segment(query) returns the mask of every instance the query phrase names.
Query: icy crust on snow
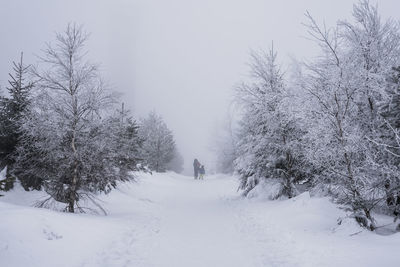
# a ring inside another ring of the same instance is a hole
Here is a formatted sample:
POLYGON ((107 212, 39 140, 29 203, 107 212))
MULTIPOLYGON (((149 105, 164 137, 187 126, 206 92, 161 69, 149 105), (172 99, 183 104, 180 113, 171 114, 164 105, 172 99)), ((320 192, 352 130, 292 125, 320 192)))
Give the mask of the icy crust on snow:
POLYGON ((115 191, 98 197, 109 216, 86 214, 71 214, 31 207, 37 198, 43 197, 44 192, 26 192, 18 186, 0 199, 0 266, 12 267, 17 266, 49 267, 56 266, 81 267, 132 266, 136 267, 159 266, 187 267, 206 266, 252 267, 273 266, 397 266, 400 235, 382 236, 363 230, 342 210, 325 198, 310 197, 308 191, 291 199, 270 201, 264 197, 244 198, 236 191, 238 183, 236 178, 222 175, 209 176, 203 181, 172 173, 158 174, 141 174, 137 183, 120 183, 115 191), (342 218, 339 226, 337 219, 342 218))

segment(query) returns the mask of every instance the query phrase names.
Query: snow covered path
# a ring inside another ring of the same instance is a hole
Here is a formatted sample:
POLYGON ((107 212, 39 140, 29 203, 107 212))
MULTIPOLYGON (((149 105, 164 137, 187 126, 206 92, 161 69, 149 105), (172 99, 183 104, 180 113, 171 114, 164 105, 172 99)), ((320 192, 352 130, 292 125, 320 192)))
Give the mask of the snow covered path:
POLYGON ((109 195, 101 197, 102 205, 109 211, 109 216, 74 215, 26 206, 43 193, 27 193, 17 189, 0 198, 0 266, 15 267, 23 266, 44 267, 60 266, 71 267, 141 267, 148 266, 193 267, 200 266, 208 267, 308 266, 397 266, 397 249, 400 244, 400 235, 381 236, 361 230, 352 220, 345 220, 339 227, 335 220, 345 214, 325 198, 311 198, 305 193, 293 199, 281 201, 251 200, 241 198, 236 191, 237 183, 235 178, 221 175, 213 176, 201 181, 172 173, 165 174, 142 175, 138 183, 122 184, 109 195))
MULTIPOLYGON (((237 196, 236 189, 236 182, 231 179, 214 177, 205 181, 194 180, 187 177, 176 175, 166 176, 159 179, 155 177, 151 177, 140 186, 144 191, 136 193, 141 195, 141 200, 149 206, 146 216, 148 224, 141 225, 142 229, 127 230, 125 239, 130 235, 130 242, 123 242, 119 244, 114 244, 109 253, 105 252, 100 260, 89 266, 233 266, 263 266, 253 262, 254 256, 238 222, 240 222, 239 215, 232 200, 237 196), (131 250, 124 255, 118 252, 131 250), (119 257, 119 264, 114 262, 119 257)), ((132 220, 132 224, 135 225, 135 216, 127 216, 127 220, 132 220)), ((122 216, 118 213, 117 218, 122 216)))

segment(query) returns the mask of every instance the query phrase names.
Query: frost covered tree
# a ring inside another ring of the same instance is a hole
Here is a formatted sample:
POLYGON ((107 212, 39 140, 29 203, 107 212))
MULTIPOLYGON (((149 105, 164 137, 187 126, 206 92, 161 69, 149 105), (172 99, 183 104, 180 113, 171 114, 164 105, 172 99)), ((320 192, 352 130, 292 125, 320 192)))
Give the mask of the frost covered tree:
POLYGON ((400 66, 392 67, 392 71, 387 78, 387 87, 386 91, 387 95, 387 100, 382 102, 379 108, 381 114, 393 128, 398 129, 400 128, 400 66))
POLYGON ((144 161, 147 165, 150 170, 158 172, 163 172, 167 170, 169 163, 173 160, 176 151, 176 147, 173 135, 171 131, 161 117, 153 111, 147 117, 142 119, 140 123, 139 133, 141 138, 143 139, 142 154, 144 161))
POLYGON ((166 169, 177 173, 181 173, 183 171, 184 167, 183 168, 184 163, 184 159, 180 152, 178 151, 176 147, 175 147, 172 160, 167 164, 166 169))
POLYGON ((360 1, 353 9, 354 22, 339 21, 335 29, 327 29, 318 25, 309 13, 305 14, 309 21, 307 28, 310 34, 322 49, 322 55, 318 60, 305 64, 306 74, 302 83, 310 100, 307 105, 308 109, 308 159, 320 169, 318 183, 327 189, 339 203, 344 204, 349 207, 357 221, 362 225, 372 230, 376 227, 371 211, 382 201, 386 178, 392 180, 397 175, 396 170, 387 159, 387 154, 375 143, 381 143, 387 134, 382 117, 379 113, 378 105, 387 98, 386 87, 388 75, 399 60, 399 48, 400 42, 397 24, 390 20, 383 23, 378 15, 377 8, 370 5, 368 1, 360 1))
POLYGON ((214 140, 212 144, 211 151, 215 154, 216 158, 216 171, 220 173, 233 174, 234 170, 234 162, 237 156, 237 135, 233 125, 234 122, 231 113, 223 122, 218 125, 218 127, 213 135, 214 140))
POLYGON ((130 114, 129 110, 124 110, 124 105, 123 102, 121 110, 117 110, 116 114, 107 118, 104 124, 105 131, 107 132, 109 142, 109 146, 113 148, 114 152, 113 161, 114 166, 119 168, 118 175, 121 177, 117 180, 125 180, 132 176, 129 172, 143 170, 142 163, 143 160, 140 155, 140 151, 143 143, 143 141, 139 136, 139 126, 130 114))
POLYGON ((33 179, 41 179, 45 190, 50 196, 42 205, 50 205, 51 199, 66 204, 66 211, 72 212, 85 210, 80 204, 82 199, 94 202, 93 195, 98 192, 108 192, 115 186, 117 181, 124 181, 130 179, 130 174, 126 171, 134 168, 134 156, 126 154, 135 153, 136 147, 136 126, 133 121, 127 120, 121 121, 121 118, 110 118, 107 114, 115 101, 112 95, 106 88, 99 75, 97 66, 88 62, 85 58, 84 46, 87 39, 87 35, 80 26, 69 24, 64 32, 56 35, 56 41, 54 45, 48 44, 41 58, 41 64, 32 71, 37 80, 37 96, 33 99, 29 109, 29 114, 21 123, 22 136, 17 150, 18 154, 15 175, 22 181, 33 179))
MULTIPOLYGON (((380 113, 383 118, 385 123, 381 127, 387 131, 383 133, 378 142, 376 140, 372 140, 375 144, 386 152, 386 156, 385 160, 389 162, 392 167, 392 173, 397 174, 399 171, 398 167, 400 163, 400 84, 400 67, 393 67, 392 72, 387 80, 387 99, 381 102, 379 106, 380 113)), ((396 217, 400 217, 400 181, 397 175, 386 176, 384 185, 385 189, 386 199, 386 204, 389 209, 396 217)))
POLYGON ((33 83, 27 80, 26 81, 30 66, 23 65, 23 56, 22 52, 19 63, 13 62, 13 74, 9 74, 10 79, 9 82, 9 86, 7 87, 8 95, 0 98, 0 170, 7 166, 7 170, 6 179, 0 182, 0 190, 7 190, 12 189, 15 178, 12 174, 13 165, 15 162, 14 155, 20 134, 19 130, 20 126, 19 122, 25 113, 31 97, 31 91, 33 87, 33 83))
POLYGON ((252 53, 251 75, 253 79, 251 83, 243 83, 236 91, 237 99, 244 109, 243 118, 240 123, 239 137, 235 167, 241 178, 240 188, 244 190, 244 194, 248 194, 251 190, 261 182, 270 181, 278 183, 279 191, 275 197, 282 195, 293 197, 296 193, 295 183, 304 177, 300 167, 303 163, 303 157, 297 139, 301 137, 301 131, 291 115, 287 105, 288 93, 285 87, 283 75, 276 62, 277 54, 272 48, 268 53, 252 53))

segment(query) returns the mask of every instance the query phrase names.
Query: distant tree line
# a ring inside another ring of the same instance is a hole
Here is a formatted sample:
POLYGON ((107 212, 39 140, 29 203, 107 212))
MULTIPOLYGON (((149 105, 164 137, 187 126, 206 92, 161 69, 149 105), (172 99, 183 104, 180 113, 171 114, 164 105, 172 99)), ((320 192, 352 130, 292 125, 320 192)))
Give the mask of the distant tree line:
POLYGON ((288 76, 280 70, 276 52, 273 47, 267 52, 253 53, 251 59, 251 81, 245 82, 235 89, 235 99, 242 109, 241 119, 233 134, 228 134, 221 150, 229 152, 230 162, 224 162, 225 170, 233 169, 240 177, 240 188, 246 196, 260 184, 279 184, 280 192, 275 197, 283 196, 292 197, 297 194, 298 184, 307 184, 312 192, 328 195, 348 209, 359 224, 371 230, 377 227, 373 212, 384 212, 392 215, 397 219, 400 213, 400 35, 399 22, 389 19, 383 22, 376 8, 366 0, 362 0, 353 7, 353 22, 339 21, 334 28, 321 27, 307 11, 305 27, 311 38, 322 50, 318 57, 302 62, 294 62, 288 76))
POLYGON ((107 193, 117 186, 117 182, 134 180, 136 171, 155 171, 160 172, 169 170, 180 171, 183 164, 176 147, 173 135, 159 115, 153 113, 138 123, 123 106, 115 95, 101 78, 97 65, 90 63, 86 58, 85 44, 88 36, 79 25, 69 24, 64 32, 56 35, 55 45, 47 44, 40 57, 37 65, 24 65, 22 53, 19 63, 14 63, 6 94, 0 95, 0 171, 6 167, 6 178, 0 181, 0 190, 9 190, 13 188, 15 181, 19 181, 25 190, 45 190, 50 196, 38 206, 50 207, 55 203, 64 203, 66 212, 84 212, 86 208, 81 205, 82 200, 92 202, 101 209, 94 199, 95 194, 102 192, 107 193))

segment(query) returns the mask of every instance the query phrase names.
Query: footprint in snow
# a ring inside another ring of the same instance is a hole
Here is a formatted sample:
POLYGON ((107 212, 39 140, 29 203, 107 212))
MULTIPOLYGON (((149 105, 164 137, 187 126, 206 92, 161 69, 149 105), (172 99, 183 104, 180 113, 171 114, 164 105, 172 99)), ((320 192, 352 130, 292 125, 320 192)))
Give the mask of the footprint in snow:
POLYGON ((43 232, 47 240, 54 240, 61 239, 62 237, 62 235, 59 235, 51 231, 44 229, 43 228, 43 232))

